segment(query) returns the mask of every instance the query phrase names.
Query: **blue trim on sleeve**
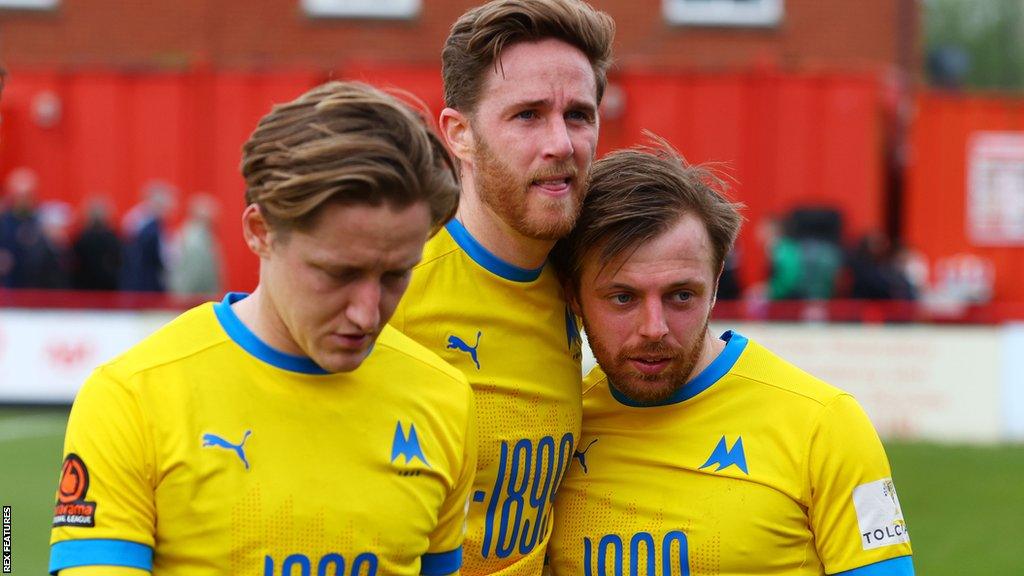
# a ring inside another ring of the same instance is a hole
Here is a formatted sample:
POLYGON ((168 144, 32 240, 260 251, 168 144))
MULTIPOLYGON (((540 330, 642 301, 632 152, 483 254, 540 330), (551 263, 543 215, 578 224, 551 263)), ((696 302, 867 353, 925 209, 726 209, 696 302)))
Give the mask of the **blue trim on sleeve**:
POLYGON ((833 576, 914 576, 915 573, 912 561, 912 556, 908 555, 882 561, 832 575, 833 576))
POLYGON ((214 310, 217 318, 223 328, 230 338, 247 352, 257 358, 278 368, 294 372, 317 375, 330 374, 308 357, 294 355, 282 352, 271 347, 258 338, 248 327, 244 325, 231 308, 232 304, 245 298, 249 294, 236 292, 228 292, 222 302, 214 304, 214 310))
POLYGON ((453 573, 459 570, 462 564, 462 548, 460 547, 450 551, 441 553, 430 553, 424 554, 421 558, 421 574, 425 576, 442 576, 453 573))
POLYGON ((543 273, 544 265, 535 269, 525 269, 505 262, 481 245, 457 219, 451 219, 445 227, 454 240, 467 255, 478 264, 492 273, 505 279, 517 282, 533 282, 543 273))
POLYGON ((720 338, 728 343, 721 353, 703 370, 670 397, 660 403, 651 405, 638 403, 632 400, 619 391, 609 380, 609 389, 613 397, 621 404, 632 407, 642 408, 675 404, 692 398, 710 387, 730 371, 747 345, 749 339, 731 330, 724 333, 720 338))
POLYGON ((64 569, 86 566, 115 566, 135 568, 151 572, 153 565, 153 551, 149 546, 130 541, 107 539, 85 539, 58 542, 51 546, 49 573, 55 574, 64 569))

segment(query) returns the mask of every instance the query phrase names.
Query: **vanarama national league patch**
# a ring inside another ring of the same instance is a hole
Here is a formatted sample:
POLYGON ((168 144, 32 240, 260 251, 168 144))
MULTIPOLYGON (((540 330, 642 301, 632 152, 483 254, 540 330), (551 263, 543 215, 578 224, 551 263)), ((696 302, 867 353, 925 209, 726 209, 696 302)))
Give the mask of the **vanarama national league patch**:
POLYGON ((89 486, 89 475, 86 465, 78 455, 71 453, 64 460, 61 477, 58 489, 57 501, 54 512, 53 527, 63 526, 90 527, 95 526, 95 516, 97 504, 85 500, 89 486))

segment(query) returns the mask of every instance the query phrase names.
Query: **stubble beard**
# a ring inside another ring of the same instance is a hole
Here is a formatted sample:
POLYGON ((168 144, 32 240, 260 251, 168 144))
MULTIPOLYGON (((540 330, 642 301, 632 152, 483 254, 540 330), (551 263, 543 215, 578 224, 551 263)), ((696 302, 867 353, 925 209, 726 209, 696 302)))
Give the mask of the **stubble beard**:
POLYGON ((598 335, 592 332, 584 318, 583 323, 592 352, 608 378, 610 385, 634 402, 643 405, 657 405, 663 403, 675 394, 694 376, 693 372, 699 360, 708 331, 708 320, 706 318, 702 329, 686 351, 674 348, 662 342, 647 343, 639 347, 621 351, 617 353, 610 350, 598 335), (657 375, 646 375, 638 372, 632 368, 629 358, 639 354, 661 355, 675 357, 668 367, 657 375))
POLYGON ((581 210, 589 174, 580 176, 571 160, 558 163, 536 172, 519 177, 496 155, 483 139, 476 138, 476 169, 474 179, 480 201, 494 212, 509 226, 521 235, 533 239, 555 241, 567 235, 572 229, 581 210), (560 198, 541 197, 533 202, 534 209, 532 215, 530 186, 533 181, 566 174, 571 175, 570 195, 560 198))

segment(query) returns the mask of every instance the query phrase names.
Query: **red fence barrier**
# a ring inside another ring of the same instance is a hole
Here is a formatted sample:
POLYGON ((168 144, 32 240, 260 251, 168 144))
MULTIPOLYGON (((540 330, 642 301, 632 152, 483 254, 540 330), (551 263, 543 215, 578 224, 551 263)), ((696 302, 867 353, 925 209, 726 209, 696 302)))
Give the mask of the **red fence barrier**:
MULTIPOLYGON (((222 208, 216 229, 225 252, 227 287, 235 289, 250 289, 256 282, 256 262, 242 242, 239 223, 244 187, 238 172, 241 145, 273 103, 289 100, 327 77, 317 71, 248 73, 200 70, 178 73, 12 70, 4 94, 0 176, 19 166, 30 166, 41 175, 41 198, 65 200, 77 206, 89 195, 108 194, 121 214, 137 201, 140 187, 154 177, 174 182, 186 194, 206 190, 221 199, 222 208), (39 103, 54 96, 60 104, 59 117, 47 119, 39 103)), ((797 204, 829 205, 843 211, 848 239, 884 224, 886 207, 882 183, 881 88, 872 77, 842 75, 789 76, 771 73, 669 75, 633 70, 611 78, 617 104, 607 109, 602 123, 601 152, 641 142, 643 128, 670 139, 691 162, 720 162, 725 173, 734 177, 733 196, 747 204, 747 223, 739 244, 742 253, 741 276, 745 284, 765 278, 765 258, 755 230, 765 218, 782 215, 797 204)), ((439 69, 377 66, 367 64, 334 76, 407 89, 438 113, 442 103, 439 69)))

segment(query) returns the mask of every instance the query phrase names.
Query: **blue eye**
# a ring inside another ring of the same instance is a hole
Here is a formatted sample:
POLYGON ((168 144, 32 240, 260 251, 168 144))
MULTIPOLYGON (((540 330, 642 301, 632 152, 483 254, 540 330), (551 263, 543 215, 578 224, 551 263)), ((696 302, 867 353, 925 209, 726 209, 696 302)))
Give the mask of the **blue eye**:
POLYGON ((674 293, 673 298, 680 302, 686 302, 690 300, 693 296, 692 292, 684 291, 674 293))
POLYGON ((618 304, 626 304, 630 303, 633 299, 631 295, 627 294, 617 294, 612 296, 613 301, 618 304))
POLYGON ((515 118, 524 119, 533 119, 537 117, 537 113, 533 110, 525 110, 516 114, 515 118))

